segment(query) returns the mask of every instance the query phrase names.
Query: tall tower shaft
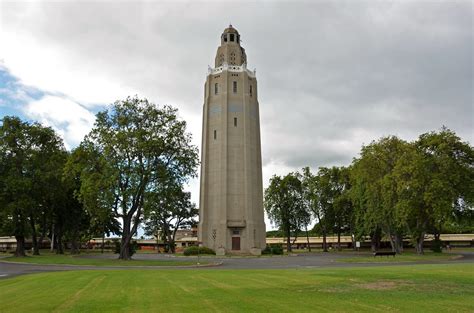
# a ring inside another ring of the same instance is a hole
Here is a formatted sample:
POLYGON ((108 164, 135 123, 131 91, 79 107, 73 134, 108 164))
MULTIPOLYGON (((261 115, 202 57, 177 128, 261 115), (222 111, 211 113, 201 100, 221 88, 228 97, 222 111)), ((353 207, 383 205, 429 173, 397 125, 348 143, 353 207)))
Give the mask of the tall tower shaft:
POLYGON ((200 198, 199 210, 200 218, 198 236, 203 245, 212 248, 220 255, 227 253, 239 253, 260 254, 265 245, 265 228, 263 206, 262 170, 258 94, 255 72, 247 69, 245 51, 240 45, 240 34, 230 25, 221 36, 221 44, 218 48, 215 60, 215 68, 209 68, 205 86, 203 114, 200 198))

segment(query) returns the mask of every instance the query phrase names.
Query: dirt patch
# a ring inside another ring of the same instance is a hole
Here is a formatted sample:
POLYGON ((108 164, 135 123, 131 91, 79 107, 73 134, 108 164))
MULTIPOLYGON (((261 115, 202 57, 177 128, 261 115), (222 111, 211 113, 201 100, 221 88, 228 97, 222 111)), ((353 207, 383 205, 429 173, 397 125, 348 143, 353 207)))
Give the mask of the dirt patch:
POLYGON ((357 284, 357 288, 358 287, 362 289, 375 290, 390 290, 399 287, 412 285, 412 283, 408 281, 392 281, 385 280, 381 281, 371 282, 369 283, 357 284))

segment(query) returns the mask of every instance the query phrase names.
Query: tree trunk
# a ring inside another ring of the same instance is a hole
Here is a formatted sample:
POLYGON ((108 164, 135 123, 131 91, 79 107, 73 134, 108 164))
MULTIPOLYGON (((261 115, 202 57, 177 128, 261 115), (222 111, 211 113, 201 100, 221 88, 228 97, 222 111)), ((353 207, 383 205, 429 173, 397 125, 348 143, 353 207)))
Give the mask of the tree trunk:
POLYGON ((168 253, 174 254, 175 252, 175 247, 173 238, 172 233, 168 228, 167 234, 168 248, 168 253))
POLYGON ((323 239, 323 252, 328 252, 327 245, 327 241, 326 237, 327 237, 326 227, 324 226, 322 227, 323 239))
POLYGON ((162 230, 163 232, 162 237, 164 245, 164 251, 165 253, 169 253, 170 249, 169 243, 168 232, 168 227, 166 221, 167 220, 162 220, 162 230))
POLYGON ((309 236, 307 228, 307 224, 305 227, 306 235, 307 239, 308 251, 311 252, 311 246, 309 240, 309 236))
MULTIPOLYGON (((292 243, 292 247, 296 242, 298 237, 298 231, 295 231, 295 235, 294 239, 292 243)), ((298 246, 297 247, 298 249, 298 246)))
POLYGON ((42 222, 41 233, 38 242, 38 246, 41 247, 43 247, 43 243, 45 236, 46 238, 47 230, 47 224, 45 215, 44 212, 42 218, 42 222))
POLYGON ((62 241, 62 232, 61 228, 59 228, 56 235, 56 254, 64 254, 64 249, 62 241))
POLYGON ((55 234, 54 227, 54 223, 52 226, 51 240, 50 243, 50 252, 52 253, 54 250, 55 234))
POLYGON ((337 233, 338 237, 338 244, 337 242, 338 246, 338 251, 341 251, 341 235, 340 237, 341 233, 339 227, 338 230, 338 235, 337 233))
POLYGON ((32 233, 32 239, 33 251, 33 255, 40 255, 38 246, 36 230, 34 219, 31 215, 29 219, 30 221, 30 225, 32 233))
POLYGON ((74 255, 75 254, 80 254, 80 250, 78 246, 77 240, 76 239, 72 239, 74 240, 71 240, 71 246, 70 253, 74 255))
POLYGON ((416 238, 416 250, 417 254, 424 254, 423 245, 424 241, 424 237, 425 233, 423 232, 422 232, 419 237, 416 238))
POLYGON ((290 235, 291 237, 291 232, 289 228, 289 226, 286 231, 287 241, 287 251, 288 253, 292 251, 291 244, 291 240, 290 235))
POLYGON ((105 230, 102 235, 102 241, 101 252, 103 255, 104 251, 105 236, 105 230))
POLYGON ((403 235, 399 234, 398 236, 397 234, 398 243, 397 241, 398 245, 398 248, 400 252, 398 253, 403 253, 403 235))
POLYGON ((25 251, 25 240, 24 236, 20 235, 19 236, 15 236, 16 240, 16 246, 15 257, 24 257, 26 256, 25 251))
POLYGON ((78 236, 77 231, 74 231, 72 235, 71 242, 71 248, 70 253, 73 254, 79 254, 80 252, 80 250, 78 246, 77 238, 78 236))
POLYGON ((175 253, 175 241, 176 235, 178 228, 179 223, 176 223, 176 224, 172 233, 172 237, 171 240, 173 249, 173 253, 175 253))
POLYGON ((376 252, 380 247, 380 236, 381 238, 380 230, 378 229, 372 234, 371 239, 371 248, 372 252, 376 252))
POLYGON ((121 240, 121 248, 120 252, 119 259, 125 260, 129 260, 131 259, 130 250, 130 246, 131 236, 129 235, 125 235, 125 233, 124 233, 121 240))
POLYGON ((125 260, 129 260, 131 259, 130 250, 130 244, 132 235, 130 229, 131 221, 131 217, 127 216, 123 218, 124 225, 123 228, 123 232, 121 242, 121 247, 120 252, 119 259, 125 260))
POLYGON ((390 239, 390 242, 392 249, 393 252, 396 252, 396 254, 400 254, 399 242, 398 235, 396 234, 391 234, 389 235, 390 239))

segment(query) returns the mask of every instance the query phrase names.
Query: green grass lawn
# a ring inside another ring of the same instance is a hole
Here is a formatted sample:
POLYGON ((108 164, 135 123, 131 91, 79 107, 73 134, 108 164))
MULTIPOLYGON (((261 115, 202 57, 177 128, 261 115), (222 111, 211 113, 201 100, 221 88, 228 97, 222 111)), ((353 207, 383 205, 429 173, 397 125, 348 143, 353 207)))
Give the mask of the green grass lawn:
POLYGON ((0 280, 0 312, 278 312, 401 312, 474 312, 474 275, 467 275, 474 272, 474 264, 459 264, 439 265, 427 265, 351 268, 275 270, 120 270, 71 271, 35 274, 0 280))
MULTIPOLYGON (((29 263, 36 264, 56 264, 81 265, 104 266, 183 266, 196 265, 196 261, 192 260, 135 260, 126 261, 115 259, 82 258, 80 256, 48 254, 42 254, 39 256, 15 257, 8 257, 0 259, 0 261, 29 263)), ((200 261, 201 264, 206 264, 208 263, 200 261)))
POLYGON ((456 254, 450 253, 439 253, 427 252, 423 255, 419 255, 415 253, 411 252, 405 252, 402 254, 396 255, 395 257, 391 256, 379 256, 375 257, 366 255, 368 254, 346 258, 342 258, 337 260, 338 262, 357 263, 372 263, 395 262, 406 262, 429 261, 443 261, 460 258, 461 256, 456 254))

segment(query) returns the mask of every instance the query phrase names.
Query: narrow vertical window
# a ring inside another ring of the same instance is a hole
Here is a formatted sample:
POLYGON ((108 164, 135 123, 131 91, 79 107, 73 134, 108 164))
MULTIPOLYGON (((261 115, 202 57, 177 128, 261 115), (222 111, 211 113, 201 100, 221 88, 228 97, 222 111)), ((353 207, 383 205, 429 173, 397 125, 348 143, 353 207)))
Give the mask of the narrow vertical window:
POLYGON ((234 34, 230 34, 230 41, 233 42, 234 42, 234 34))
POLYGON ((218 131, 214 130, 214 140, 218 139, 217 138, 217 132, 218 131))
POLYGON ((234 127, 237 127, 237 117, 234 117, 234 127))
POLYGON ((218 83, 215 83, 215 91, 214 89, 216 96, 218 93, 218 83))
POLYGON ((249 88, 250 97, 252 97, 252 85, 250 85, 249 88))
POLYGON ((233 81, 233 92, 236 93, 237 93, 237 81, 233 81))

